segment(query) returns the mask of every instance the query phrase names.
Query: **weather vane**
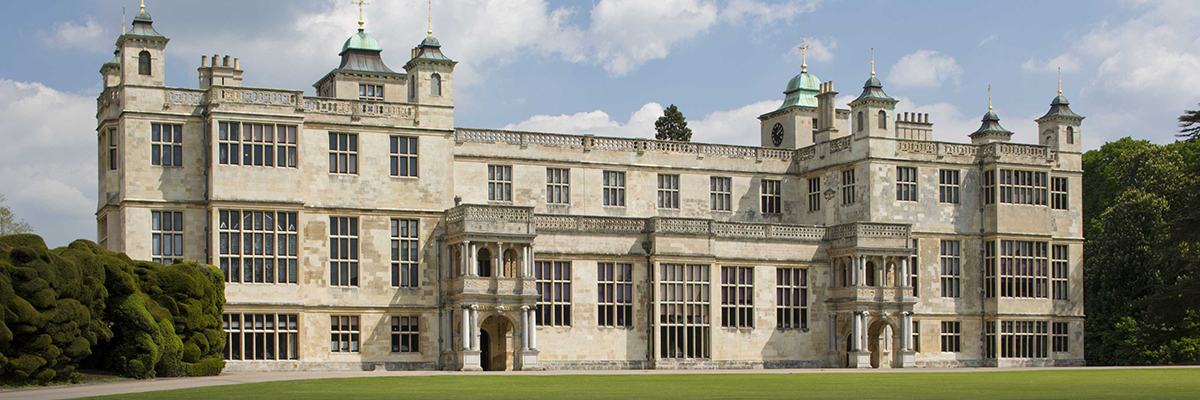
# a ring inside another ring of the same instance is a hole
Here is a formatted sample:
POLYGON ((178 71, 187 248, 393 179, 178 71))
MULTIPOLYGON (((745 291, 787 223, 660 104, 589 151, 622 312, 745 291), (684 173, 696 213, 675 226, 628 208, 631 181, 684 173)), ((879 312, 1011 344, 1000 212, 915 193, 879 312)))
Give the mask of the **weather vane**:
POLYGON ((807 67, 806 62, 806 51, 810 48, 807 44, 807 37, 802 37, 802 45, 798 47, 802 54, 802 72, 806 72, 807 67))
POLYGON ((365 22, 363 15, 363 7, 371 4, 363 0, 359 0, 357 1, 352 1, 351 4, 358 6, 360 14, 359 22, 358 23, 360 28, 358 29, 363 29, 365 22))
POLYGON ((874 60, 873 51, 873 47, 871 47, 871 73, 871 77, 874 77, 875 75, 874 60))
POLYGON ((432 37, 432 0, 429 0, 428 3, 428 36, 432 37))

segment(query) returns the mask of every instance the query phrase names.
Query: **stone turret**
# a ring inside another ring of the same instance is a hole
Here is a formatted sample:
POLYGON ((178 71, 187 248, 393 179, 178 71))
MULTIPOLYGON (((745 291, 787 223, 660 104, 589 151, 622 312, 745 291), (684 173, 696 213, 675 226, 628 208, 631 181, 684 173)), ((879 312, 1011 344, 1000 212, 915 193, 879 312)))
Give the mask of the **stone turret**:
POLYGON ((1050 108, 1046 114, 1037 120, 1039 132, 1039 143, 1059 152, 1081 152, 1080 126, 1082 121, 1085 117, 1075 113, 1069 108, 1069 102, 1062 94, 1060 79, 1058 94, 1051 102, 1050 108))
POLYGON ((146 10, 143 2, 139 13, 135 16, 131 29, 120 36, 116 44, 120 56, 121 83, 126 85, 145 86, 164 86, 165 79, 164 70, 165 60, 164 55, 165 47, 169 40, 154 29, 152 17, 146 10))

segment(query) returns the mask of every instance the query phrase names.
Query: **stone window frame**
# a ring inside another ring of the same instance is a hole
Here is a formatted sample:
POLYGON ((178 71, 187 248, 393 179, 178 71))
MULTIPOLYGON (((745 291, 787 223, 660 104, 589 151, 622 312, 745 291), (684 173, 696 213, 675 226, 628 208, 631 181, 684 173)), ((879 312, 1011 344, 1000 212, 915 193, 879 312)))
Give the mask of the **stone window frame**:
POLYGON ((222 329, 226 338, 223 357, 227 361, 248 360, 298 360, 299 336, 298 314, 254 313, 223 313, 222 318, 222 329), (276 351, 267 357, 266 348, 269 343, 276 351), (260 359, 257 352, 260 341, 264 350, 260 359), (246 319, 250 319, 250 328, 247 327, 246 319), (247 349, 253 357, 247 358, 247 349), (245 340, 248 336, 254 340, 245 340))
POLYGON ((984 351, 986 359, 995 359, 997 356, 996 342, 997 328, 997 321, 985 321, 985 328, 984 351))
POLYGON ((108 221, 107 214, 101 214, 97 221, 97 243, 103 248, 107 249, 108 229, 108 221))
POLYGON ((380 84, 359 83, 359 101, 384 101, 384 85, 380 84))
POLYGON ((488 164, 487 167, 487 179, 488 201, 493 202, 511 203, 513 200, 512 196, 513 192, 513 179, 512 175, 513 165, 488 164))
POLYGON ((918 168, 911 166, 897 166, 896 187, 896 201, 910 201, 915 202, 919 201, 919 195, 917 182, 918 180, 918 168))
POLYGON ((329 146, 330 167, 329 174, 348 175, 358 175, 358 134, 354 133, 333 132, 329 132, 330 141, 329 146))
POLYGON ((117 133, 119 131, 115 128, 109 128, 107 131, 109 171, 114 171, 118 169, 118 160, 119 154, 118 149, 119 137, 117 133))
POLYGON ((598 327, 633 328, 633 263, 598 262, 597 286, 598 292, 597 301, 598 327))
POLYGON ((536 326, 551 326, 568 327, 572 326, 572 261, 535 261, 534 270, 535 283, 538 295, 536 319, 536 326))
POLYGON ((760 210, 763 215, 777 215, 782 214, 782 180, 778 179, 762 179, 760 183, 760 210))
POLYGON ((912 323, 912 344, 914 352, 921 352, 920 342, 920 321, 913 318, 912 323))
POLYGON ((996 288, 997 276, 997 241, 993 240, 986 240, 983 242, 984 268, 984 292, 985 298, 995 298, 998 294, 996 288))
POLYGON ((390 337, 391 353, 398 354, 420 354, 420 316, 412 315, 394 315, 390 317, 390 337))
POLYGON ((184 215, 183 211, 161 210, 152 210, 151 215, 151 248, 152 262, 168 265, 178 261, 184 261, 184 215))
POLYGON ((910 274, 910 285, 913 289, 912 294, 915 297, 919 297, 919 272, 920 268, 919 257, 919 238, 912 238, 913 255, 910 258, 910 266, 909 270, 910 274))
POLYGON ((138 54, 138 74, 148 76, 152 75, 152 68, 151 61, 152 57, 149 51, 143 50, 138 54))
POLYGON ((1049 246, 1047 242, 1037 241, 1001 240, 999 256, 1000 298, 1050 298, 1048 283, 1049 277, 1049 246))
POLYGON ((253 122, 222 121, 218 123, 218 151, 217 164, 222 165, 238 165, 254 167, 298 168, 298 129, 297 125, 253 122))
POLYGON ((722 328, 747 329, 754 329, 756 320, 754 301, 754 268, 749 266, 720 266, 721 280, 720 284, 721 300, 721 324, 722 328))
POLYGON ((999 174, 1000 204, 1047 206, 1047 188, 1048 184, 1047 173, 1042 171, 1037 171, 1002 169, 999 174))
POLYGON ((176 123, 161 123, 155 122, 151 124, 151 164, 156 166, 165 167, 181 167, 183 154, 182 149, 182 135, 183 125, 176 123))
POLYGON ((961 281, 962 277, 961 258, 961 240, 948 240, 944 239, 940 241, 940 271, 941 297, 946 298, 961 298, 961 281))
POLYGON ((711 319, 709 314, 711 309, 710 275, 711 265, 705 264, 686 264, 664 263, 659 265, 660 304, 659 317, 659 339, 660 359, 711 359, 711 319), (689 342, 688 337, 697 338, 689 342), (692 316, 688 311, 698 313, 692 316))
POLYGON ((360 285, 359 279, 360 245, 360 227, 358 217, 348 216, 330 216, 330 227, 329 236, 330 254, 329 258, 330 276, 329 284, 333 287, 356 287, 360 285))
POLYGON ((818 127, 819 126, 818 122, 819 122, 817 117, 813 117, 811 120, 811 131, 813 143, 817 143, 817 134, 819 130, 818 127))
POLYGON ((1049 358, 1049 344, 1048 321, 1039 321, 1023 320, 1021 321, 1001 321, 1001 345, 1000 358, 1049 358))
POLYGON ((939 202, 946 204, 960 204, 961 180, 961 171, 957 169, 939 169, 939 202))
POLYGON ((442 82, 441 75, 435 72, 431 74, 430 79, 430 95, 434 97, 438 97, 442 96, 442 82))
POLYGON ((622 171, 603 170, 602 190, 603 206, 612 207, 625 207, 626 203, 626 173, 622 171))
POLYGON ((419 219, 392 218, 389 223, 390 230, 391 258, 390 256, 391 287, 416 288, 420 286, 419 263, 419 225, 419 219))
POLYGON ((996 200, 996 170, 988 170, 983 172, 981 185, 983 189, 981 193, 982 200, 985 205, 995 204, 996 200))
POLYGON ((808 188, 807 198, 808 202, 808 211, 811 212, 820 211, 821 207, 820 192, 820 185, 821 177, 807 178, 808 188))
POLYGON ((715 176, 710 178, 710 211, 727 212, 732 211, 732 177, 723 177, 715 176))
POLYGON ((856 203, 857 198, 855 189, 856 183, 856 170, 852 168, 842 171, 842 205, 850 205, 856 203))
POLYGON ((567 205, 571 204, 570 193, 570 168, 564 168, 546 167, 546 203, 550 204, 567 205))
POLYGON ((389 175, 393 177, 406 178, 419 178, 419 138, 411 136, 394 135, 389 137, 389 175))
POLYGON ((1069 300, 1069 245, 1056 244, 1051 246, 1051 298, 1054 300, 1069 300))
POLYGON ((1051 176, 1050 192, 1051 208, 1055 210, 1069 210, 1069 198, 1068 194, 1069 190, 1069 182, 1067 177, 1051 176))
POLYGON ((359 353, 361 350, 361 328, 359 315, 339 315, 335 314, 330 316, 331 320, 330 331, 330 353, 359 353))
POLYGON ((1069 352, 1069 322, 1053 322, 1051 327, 1052 329, 1051 337, 1052 341, 1052 351, 1055 352, 1063 352, 1061 353, 1069 352))
POLYGON ((293 211, 284 211, 241 209, 219 209, 217 215, 217 254, 219 267, 224 275, 226 283, 251 284, 298 284, 298 245, 299 231, 298 213, 293 211), (251 226, 247 228, 247 218, 250 219, 251 226), (251 244, 247 248, 247 240, 251 244), (248 272, 250 279, 246 279, 248 272))
POLYGON ((671 209, 678 210, 680 207, 680 174, 657 174, 657 179, 658 189, 657 191, 658 209, 671 209))
POLYGON ((776 271, 776 330, 798 329, 804 331, 808 331, 808 269, 795 267, 778 267, 776 271))
POLYGON ((961 348, 962 330, 960 321, 941 321, 940 327, 941 329, 940 336, 941 352, 946 353, 956 353, 961 352, 961 348))

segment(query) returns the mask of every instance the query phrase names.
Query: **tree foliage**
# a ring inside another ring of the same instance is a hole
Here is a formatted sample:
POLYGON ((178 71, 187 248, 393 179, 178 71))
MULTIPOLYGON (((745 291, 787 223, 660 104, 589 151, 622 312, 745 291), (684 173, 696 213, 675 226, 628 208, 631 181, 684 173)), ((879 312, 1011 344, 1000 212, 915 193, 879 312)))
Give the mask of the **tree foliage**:
POLYGON ((655 125, 656 133, 655 137, 657 140, 690 141, 692 136, 692 130, 688 128, 686 119, 674 104, 672 104, 664 110, 664 115, 656 120, 655 125))
POLYGON ((1084 175, 1085 259, 1086 356, 1088 364, 1107 365, 1193 363, 1200 361, 1200 284, 1195 277, 1200 270, 1200 210, 1200 142, 1178 142, 1166 146, 1124 138, 1083 154, 1084 175))
POLYGON ((27 233, 32 233, 32 227, 26 222, 22 220, 18 220, 9 207, 2 204, 6 201, 5 195, 0 195, 0 236, 7 235, 27 233))
POLYGON ((80 366, 109 370, 128 377, 216 375, 223 367, 221 350, 225 342, 220 320, 224 300, 222 274, 214 267, 187 261, 166 266, 155 263, 131 260, 127 256, 108 251, 89 241, 78 240, 65 247, 49 250, 40 237, 32 235, 0 236, 0 375, 13 379, 41 382, 69 379, 80 366))
POLYGON ((1186 110, 1184 114, 1179 117, 1179 122, 1180 132, 1177 136, 1184 138, 1185 141, 1192 142, 1200 138, 1200 110, 1186 110))

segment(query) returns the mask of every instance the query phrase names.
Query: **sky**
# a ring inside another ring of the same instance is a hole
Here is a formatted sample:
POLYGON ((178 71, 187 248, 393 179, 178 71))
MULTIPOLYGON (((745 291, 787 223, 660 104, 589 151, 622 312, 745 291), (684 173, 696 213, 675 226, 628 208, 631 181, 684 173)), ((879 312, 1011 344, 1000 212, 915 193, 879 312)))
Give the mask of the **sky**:
MULTIPOLYGON (((758 145, 758 115, 779 107, 787 82, 800 71, 801 58, 797 46, 808 37, 807 69, 823 81, 834 81, 840 107, 858 95, 870 72, 873 47, 875 69, 888 94, 900 100, 896 111, 929 113, 935 140, 965 142, 987 109, 988 86, 1002 125, 1015 132, 1014 142, 1036 143, 1036 119, 1045 113, 1056 92, 1057 70, 1062 70, 1062 89, 1073 110, 1087 117, 1080 132, 1085 151, 1126 136, 1162 143, 1173 142, 1178 116, 1200 102, 1200 8, 1194 1, 1114 0, 1065 1, 733 0, 603 0, 581 1, 513 0, 433 0, 431 25, 446 54, 459 62, 455 71, 456 126, 651 138, 654 120, 672 103, 687 116, 697 142, 758 145)), ((95 106, 101 87, 100 66, 112 58, 124 6, 130 22, 139 5, 132 0, 3 1, 0 12, 11 20, 0 28, 0 144, 0 191, 9 207, 55 247, 77 238, 95 239, 97 160, 95 106)), ((246 86, 313 91, 311 84, 338 65, 339 46, 356 30, 359 10, 347 0, 248 1, 232 0, 180 1, 150 0, 147 5, 157 31, 170 38, 166 54, 166 85, 195 88, 200 55, 225 54, 240 58, 246 86)), ((425 37, 430 8, 425 0, 375 0, 365 7, 366 30, 382 44, 385 63, 400 71, 411 49, 425 37)))

